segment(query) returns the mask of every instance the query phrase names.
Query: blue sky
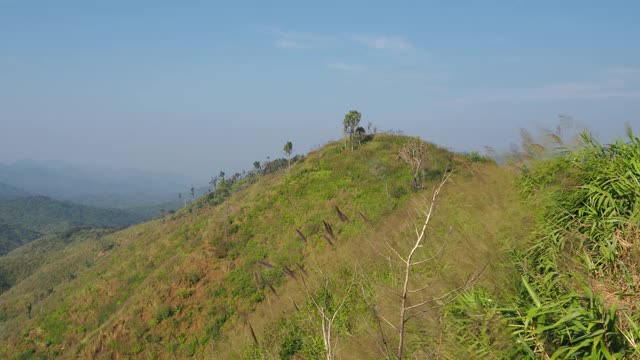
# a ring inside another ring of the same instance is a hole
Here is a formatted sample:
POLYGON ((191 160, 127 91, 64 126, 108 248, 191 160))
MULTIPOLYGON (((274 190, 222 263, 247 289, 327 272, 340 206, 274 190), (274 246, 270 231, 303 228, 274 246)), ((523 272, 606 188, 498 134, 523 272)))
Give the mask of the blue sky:
POLYGON ((0 163, 26 158, 108 166, 174 171, 205 183, 209 175, 251 167, 253 161, 282 155, 282 144, 292 139, 295 151, 301 153, 341 136, 341 120, 350 108, 362 111, 364 124, 370 121, 382 130, 397 129, 460 151, 482 150, 485 144, 502 150, 518 140, 519 128, 534 129, 556 125, 560 114, 569 115, 605 139, 621 133, 626 122, 640 130, 640 1, 427 1, 405 2, 345 1, 229 2, 207 1, 0 1, 0 163))

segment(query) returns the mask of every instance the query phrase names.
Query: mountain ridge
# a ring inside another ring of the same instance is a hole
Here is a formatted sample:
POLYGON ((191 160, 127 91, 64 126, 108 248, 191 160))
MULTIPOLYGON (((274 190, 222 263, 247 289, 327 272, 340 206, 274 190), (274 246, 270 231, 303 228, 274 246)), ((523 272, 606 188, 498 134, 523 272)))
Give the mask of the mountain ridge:
MULTIPOLYGON (((5 332, 2 337, 34 355, 45 350, 37 345, 44 341, 53 353, 63 357, 111 356, 115 353, 159 356, 153 344, 157 336, 167 341, 187 330, 202 340, 177 346, 181 356, 202 351, 209 352, 219 345, 220 336, 235 328, 239 314, 252 311, 269 299, 270 285, 277 293, 293 272, 299 274, 307 257, 314 258, 316 253, 333 252, 335 247, 357 236, 377 221, 404 208, 413 194, 414 181, 409 167, 397 159, 398 150, 411 138, 380 134, 356 147, 355 151, 345 150, 340 143, 330 143, 287 168, 269 175, 252 174, 245 184, 219 185, 217 190, 170 216, 135 226, 106 236, 103 241, 114 245, 105 252, 96 248, 90 258, 95 265, 74 275, 73 279, 59 283, 51 296, 32 302, 33 314, 41 314, 24 324, 44 320, 45 332, 40 335, 32 331, 21 340, 5 332), (62 329, 78 326, 87 330, 74 335, 62 329), (87 302, 92 304, 88 313, 79 318, 80 310, 87 302), (122 350, 107 350, 110 341, 117 341, 122 350), (219 196, 227 189, 234 191, 220 203, 219 196), (121 319, 127 319, 126 329, 121 327, 121 319), (336 217, 337 208, 346 218, 336 217), (143 347, 136 353, 134 342, 143 347), (170 330, 175 319, 177 330, 170 330), (303 241, 296 230, 305 235, 303 241), (24 349, 31 342, 35 347, 24 349), (131 330, 139 334, 132 337, 131 330)), ((438 178, 453 165, 469 163, 467 158, 426 143, 430 161, 429 183, 438 178)), ((30 281, 25 280, 0 296, 0 305, 14 310, 13 299, 30 281)), ((26 315, 12 310, 6 314, 8 326, 26 315)), ((37 271, 30 278, 38 278, 37 271)))

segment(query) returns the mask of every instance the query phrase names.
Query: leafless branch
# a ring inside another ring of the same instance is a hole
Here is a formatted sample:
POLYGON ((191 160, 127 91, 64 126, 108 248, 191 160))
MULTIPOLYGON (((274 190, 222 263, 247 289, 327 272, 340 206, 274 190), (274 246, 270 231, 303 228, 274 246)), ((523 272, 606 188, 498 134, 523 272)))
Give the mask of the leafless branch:
POLYGON ((312 301, 321 318, 321 327, 323 339, 323 343, 327 360, 334 360, 336 351, 337 340, 332 339, 333 331, 333 327, 336 317, 344 306, 354 284, 356 272, 355 269, 350 284, 338 306, 332 314, 327 313, 328 306, 327 302, 327 298, 329 290, 329 280, 325 276, 324 293, 324 297, 320 305, 311 294, 303 277, 302 278, 304 287, 309 299, 312 301))
MULTIPOLYGON (((424 216, 424 220, 421 227, 414 226, 415 239, 405 258, 392 246, 385 240, 387 246, 402 262, 404 266, 402 287, 400 292, 389 290, 401 299, 399 319, 396 326, 382 315, 377 315, 383 321, 396 331, 398 335, 397 359, 402 359, 403 355, 405 336, 405 326, 408 321, 417 315, 417 313, 409 313, 410 310, 418 309, 426 305, 446 299, 466 288, 467 283, 460 288, 457 288, 443 295, 426 300, 414 305, 409 305, 408 299, 408 295, 414 293, 422 291, 428 287, 429 285, 413 290, 409 290, 409 283, 412 267, 432 261, 438 257, 443 251, 447 241, 444 241, 440 249, 432 256, 426 259, 418 261, 412 261, 418 249, 424 246, 428 226, 434 213, 436 202, 444 186, 451 176, 451 172, 446 172, 439 184, 434 189, 427 209, 420 210, 424 216)), ((410 149, 406 148, 401 151, 401 157, 410 164, 417 164, 418 170, 422 160, 418 158, 422 155, 411 151, 422 151, 419 149, 410 149)), ((415 184, 417 188, 417 171, 414 175, 415 184)))
POLYGON ((399 153, 399 157, 408 164, 411 168, 413 176, 414 182, 414 186, 419 189, 420 185, 418 182, 418 174, 419 174, 426 150, 425 144, 419 139, 412 139, 400 149, 399 153))
POLYGON ((418 303, 414 305, 408 306, 407 305, 406 310, 411 310, 422 306, 431 303, 437 302, 442 300, 448 297, 452 294, 460 292, 464 290, 468 287, 467 283, 465 283, 465 284, 461 286, 447 292, 441 295, 418 303))
POLYGON ((398 257, 402 262, 406 264, 408 262, 385 240, 386 245, 388 246, 390 250, 392 250, 393 253, 398 256, 398 257))
POLYGON ((433 282, 431 281, 424 286, 420 288, 413 290, 408 290, 408 293, 416 293, 421 292, 425 290, 432 285, 433 282))
MULTIPOLYGON (((435 308, 441 307, 454 301, 460 296, 468 289, 476 283, 486 268, 487 266, 486 264, 483 268, 470 275, 465 281, 462 285, 442 295, 423 302, 421 303, 424 305, 428 303, 439 302, 445 299, 444 303, 424 309, 412 314, 407 317, 407 321, 411 318, 415 317, 421 314, 429 311, 435 308)), ((406 309, 418 308, 419 303, 406 309)))
POLYGON ((379 315, 382 320, 384 321, 395 330, 398 331, 398 328, 394 325, 388 320, 383 316, 381 315, 379 315))
POLYGON ((385 286, 383 286, 385 289, 386 290, 397 296, 401 298, 402 296, 403 295, 398 292, 392 289, 385 286))
MULTIPOLYGON (((438 251, 438 252, 429 258, 419 261, 415 262, 411 264, 413 266, 418 265, 432 261, 439 257, 440 255, 444 250, 446 244, 446 240, 447 238, 445 237, 442 242, 442 244, 438 251)), ((448 233, 450 233, 451 229, 450 227, 448 233)))

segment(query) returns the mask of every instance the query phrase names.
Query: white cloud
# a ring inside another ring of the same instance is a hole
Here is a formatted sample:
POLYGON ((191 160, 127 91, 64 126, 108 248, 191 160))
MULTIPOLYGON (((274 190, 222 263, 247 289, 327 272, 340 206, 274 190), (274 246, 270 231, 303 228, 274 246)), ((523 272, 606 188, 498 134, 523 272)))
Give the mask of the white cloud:
POLYGON ((385 50, 407 50, 412 48, 412 45, 408 41, 401 37, 385 36, 370 36, 356 35, 352 37, 357 41, 363 44, 368 47, 376 49, 385 50))
POLYGON ((360 72, 365 70, 365 67, 361 65, 357 64, 350 64, 339 62, 335 63, 329 63, 328 62, 327 67, 334 70, 353 72, 360 72))
POLYGON ((574 82, 550 84, 537 87, 525 88, 499 89, 490 89, 474 92, 457 98, 447 102, 450 105, 462 105, 481 104, 505 102, 532 101, 575 100, 631 99, 640 99, 640 90, 625 87, 624 84, 616 81, 610 81, 608 82, 598 83, 574 82))

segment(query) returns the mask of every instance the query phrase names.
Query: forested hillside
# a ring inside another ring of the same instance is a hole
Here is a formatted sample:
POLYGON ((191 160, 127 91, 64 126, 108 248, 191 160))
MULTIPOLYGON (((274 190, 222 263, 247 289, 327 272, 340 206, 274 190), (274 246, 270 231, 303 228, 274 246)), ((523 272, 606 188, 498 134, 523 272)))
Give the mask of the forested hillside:
POLYGON ((120 210, 100 209, 52 199, 44 196, 16 196, 6 199, 0 199, 0 255, 4 254, 43 235, 61 232, 76 227, 124 227, 147 220, 144 216, 120 210))

